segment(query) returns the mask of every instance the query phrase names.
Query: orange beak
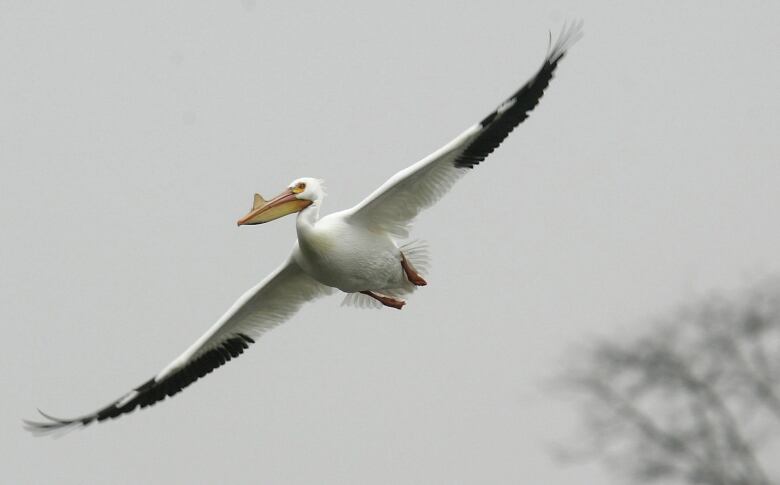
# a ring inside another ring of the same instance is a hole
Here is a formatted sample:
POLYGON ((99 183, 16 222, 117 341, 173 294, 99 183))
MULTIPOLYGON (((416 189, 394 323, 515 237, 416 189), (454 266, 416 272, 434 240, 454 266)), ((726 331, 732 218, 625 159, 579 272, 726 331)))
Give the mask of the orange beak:
POLYGON ((297 198, 295 193, 290 189, 288 189, 270 201, 266 201, 258 194, 256 194, 253 206, 249 213, 237 221, 238 226, 245 225, 253 225, 265 223, 293 213, 299 212, 310 205, 312 201, 297 198))

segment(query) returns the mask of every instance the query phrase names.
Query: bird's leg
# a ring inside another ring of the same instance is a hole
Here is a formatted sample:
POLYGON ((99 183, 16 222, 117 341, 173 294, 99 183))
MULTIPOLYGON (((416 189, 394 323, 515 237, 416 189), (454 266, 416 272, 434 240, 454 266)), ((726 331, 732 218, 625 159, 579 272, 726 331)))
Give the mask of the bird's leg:
POLYGON ((403 253, 401 253, 401 265, 403 269, 406 276, 410 282, 417 286, 427 286, 427 281, 420 276, 412 265, 407 259, 403 253))
POLYGON ((381 303, 385 306, 391 307, 397 309, 401 310, 406 303, 404 300, 395 298, 375 292, 370 290, 362 291, 360 293, 367 295, 375 299, 381 303))

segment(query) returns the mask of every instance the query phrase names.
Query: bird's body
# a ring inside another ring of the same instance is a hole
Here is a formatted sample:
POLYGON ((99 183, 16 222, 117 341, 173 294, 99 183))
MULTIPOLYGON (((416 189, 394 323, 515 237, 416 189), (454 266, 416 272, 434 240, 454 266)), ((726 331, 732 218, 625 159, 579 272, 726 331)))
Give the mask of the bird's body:
POLYGON ((401 250, 391 236, 385 232, 371 230, 363 225, 350 223, 344 211, 333 213, 311 223, 305 213, 316 209, 311 206, 298 214, 297 227, 298 242, 291 256, 304 272, 322 284, 338 289, 346 293, 354 293, 369 289, 378 291, 398 289, 406 285, 405 275, 400 265, 401 257, 401 250))
POLYGON ((49 422, 27 422, 28 428, 35 432, 45 432, 82 425, 119 416, 140 407, 146 407, 177 393, 190 384, 240 354, 263 333, 288 319, 306 302, 339 291, 347 294, 347 301, 361 298, 359 307, 367 303, 400 309, 405 303, 400 297, 427 283, 415 268, 424 269, 424 253, 419 245, 402 243, 408 236, 412 222, 419 213, 439 200, 460 178, 485 159, 536 106, 566 50, 581 37, 580 24, 573 24, 563 30, 555 45, 551 45, 543 64, 535 76, 486 117, 437 151, 396 174, 355 207, 319 218, 325 194, 320 180, 311 178, 296 179, 280 196, 268 201, 256 194, 252 210, 239 221, 239 225, 260 224, 297 212, 297 242, 287 260, 274 272, 248 291, 198 340, 154 377, 98 411, 73 419, 60 419, 43 414, 49 422))

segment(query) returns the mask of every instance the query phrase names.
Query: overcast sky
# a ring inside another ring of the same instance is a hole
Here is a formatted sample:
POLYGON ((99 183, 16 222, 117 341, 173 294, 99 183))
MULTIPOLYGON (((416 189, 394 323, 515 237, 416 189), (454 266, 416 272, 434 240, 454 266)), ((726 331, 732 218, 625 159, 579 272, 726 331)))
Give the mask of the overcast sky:
POLYGON ((713 289, 727 290, 780 268, 780 120, 779 2, 741 2, 712 9, 712 2, 394 2, 379 7, 363 2, 275 2, 239 0, 228 2, 0 2, 0 221, 0 312, 4 333, 0 346, 0 450, 4 483, 102 483, 446 484, 463 483, 575 485, 607 482, 603 470, 593 465, 561 467, 549 450, 576 436, 574 407, 546 389, 570 349, 596 336, 631 334, 667 308, 713 289), (434 269, 403 311, 342 308, 340 296, 318 301, 266 336, 241 357, 167 402, 57 439, 35 439, 22 430, 20 418, 34 418, 36 406, 64 417, 92 411, 149 378, 195 340, 241 294, 285 259, 294 241, 294 217, 257 227, 235 227, 256 192, 273 196, 298 176, 323 177, 330 192, 323 211, 351 207, 394 173, 433 151, 486 114, 538 69, 547 47, 547 35, 569 17, 585 20, 585 37, 565 58, 539 106, 499 149, 418 221, 414 235, 431 243, 434 269))

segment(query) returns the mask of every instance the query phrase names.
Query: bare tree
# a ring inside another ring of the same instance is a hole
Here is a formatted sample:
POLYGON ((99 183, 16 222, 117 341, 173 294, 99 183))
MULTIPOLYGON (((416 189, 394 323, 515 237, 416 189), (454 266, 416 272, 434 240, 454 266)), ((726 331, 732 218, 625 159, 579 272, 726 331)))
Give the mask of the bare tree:
POLYGON ((763 281, 733 298, 711 297, 676 311, 672 317, 650 325, 642 336, 628 341, 600 341, 578 355, 564 375, 563 381, 567 389, 575 389, 582 398, 588 456, 601 457, 613 468, 637 482, 650 482, 731 485, 761 485, 773 483, 766 470, 773 437, 780 433, 780 278, 763 281))

